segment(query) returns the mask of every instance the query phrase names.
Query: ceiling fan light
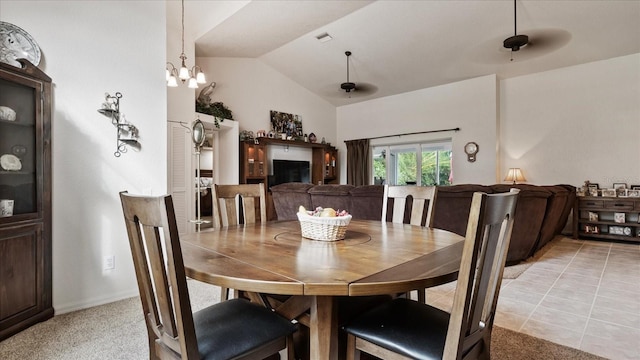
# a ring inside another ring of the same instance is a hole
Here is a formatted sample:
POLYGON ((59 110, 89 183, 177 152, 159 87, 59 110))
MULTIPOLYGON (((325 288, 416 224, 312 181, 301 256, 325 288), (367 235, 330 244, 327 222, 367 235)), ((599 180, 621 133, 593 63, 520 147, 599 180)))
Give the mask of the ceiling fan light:
POLYGON ((528 44, 528 36, 526 35, 516 35, 508 38, 503 41, 503 45, 504 47, 512 50, 513 51, 517 51, 528 44))

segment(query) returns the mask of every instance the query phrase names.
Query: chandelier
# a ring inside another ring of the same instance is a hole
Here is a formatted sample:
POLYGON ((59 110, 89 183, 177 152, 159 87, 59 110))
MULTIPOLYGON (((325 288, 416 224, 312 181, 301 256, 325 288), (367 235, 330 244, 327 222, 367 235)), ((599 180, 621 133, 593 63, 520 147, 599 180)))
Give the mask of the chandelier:
POLYGON ((182 51, 179 57, 181 60, 181 66, 179 70, 170 62, 167 62, 166 73, 167 87, 178 87, 177 79, 180 79, 183 84, 186 80, 189 88, 198 88, 198 84, 202 84, 206 83, 205 75, 204 74, 199 66, 195 65, 190 69, 186 67, 185 61, 187 58, 184 52, 184 0, 182 0, 182 51))

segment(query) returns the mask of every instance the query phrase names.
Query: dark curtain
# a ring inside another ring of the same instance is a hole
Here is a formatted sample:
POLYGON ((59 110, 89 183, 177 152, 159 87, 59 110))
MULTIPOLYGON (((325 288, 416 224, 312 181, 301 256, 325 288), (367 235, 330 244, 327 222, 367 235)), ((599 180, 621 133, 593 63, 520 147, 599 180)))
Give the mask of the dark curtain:
POLYGON ((361 139, 355 140, 345 141, 347 150, 347 184, 356 186, 363 185, 368 185, 370 177, 371 159, 369 143, 369 139, 361 139))

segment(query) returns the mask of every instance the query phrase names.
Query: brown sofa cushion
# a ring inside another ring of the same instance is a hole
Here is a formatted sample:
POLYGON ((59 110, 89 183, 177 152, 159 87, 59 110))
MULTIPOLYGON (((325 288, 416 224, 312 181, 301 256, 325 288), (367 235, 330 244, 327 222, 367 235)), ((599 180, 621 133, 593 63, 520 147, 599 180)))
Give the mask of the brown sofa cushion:
POLYGON ((433 217, 432 227, 450 231, 462 236, 465 236, 472 199, 474 192, 479 192, 492 193, 491 187, 487 186, 471 184, 460 184, 462 185, 440 186, 436 187, 436 195, 432 211, 433 217))
POLYGON ((351 206, 348 210, 354 219, 373 220, 380 220, 382 215, 382 210, 384 191, 384 185, 364 185, 362 186, 358 186, 350 190, 349 193, 351 197, 351 206))
POLYGON ((294 183, 285 183, 273 186, 270 188, 278 220, 297 220, 297 216, 296 214, 300 205, 301 205, 308 209, 312 209, 311 198, 308 192, 314 185, 306 183, 294 183))
POLYGON ((514 223, 507 259, 507 264, 512 265, 528 258, 535 252, 546 211, 548 198, 552 196, 552 192, 540 186, 525 184, 510 185, 504 184, 497 184, 491 187, 495 193, 507 192, 512 188, 518 188, 520 192, 516 208, 514 223))
POLYGON ((544 186, 542 187, 548 190, 553 194, 548 198, 547 206, 543 222, 540 231, 540 236, 536 245, 534 252, 541 248, 554 238, 557 233, 556 230, 559 226, 568 199, 569 191, 565 188, 561 186, 544 186))
POLYGON ((556 234, 561 234, 567 224, 570 215, 575 204, 576 198, 576 187, 572 185, 565 184, 561 184, 557 186, 561 186, 568 190, 567 202, 565 203, 565 207, 561 215, 560 220, 556 229, 556 234))
POLYGON ((307 190, 311 197, 312 208, 315 208, 319 206, 325 208, 330 207, 337 210, 340 209, 351 211, 352 206, 349 192, 356 187, 352 185, 317 185, 307 190))

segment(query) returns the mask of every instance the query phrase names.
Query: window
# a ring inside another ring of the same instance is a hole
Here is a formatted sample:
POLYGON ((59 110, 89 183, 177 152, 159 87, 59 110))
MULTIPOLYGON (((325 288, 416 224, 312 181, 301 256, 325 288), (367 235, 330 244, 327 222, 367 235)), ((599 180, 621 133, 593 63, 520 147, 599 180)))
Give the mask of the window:
POLYGON ((405 185, 417 185, 421 186, 440 185, 450 185, 452 180, 451 175, 451 140, 444 141, 407 144, 380 145, 372 147, 374 184, 405 185))

